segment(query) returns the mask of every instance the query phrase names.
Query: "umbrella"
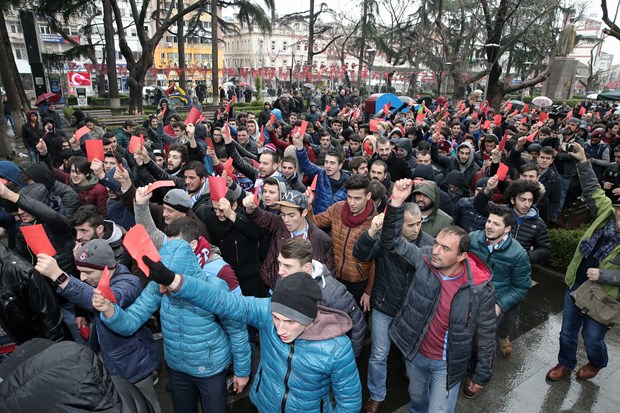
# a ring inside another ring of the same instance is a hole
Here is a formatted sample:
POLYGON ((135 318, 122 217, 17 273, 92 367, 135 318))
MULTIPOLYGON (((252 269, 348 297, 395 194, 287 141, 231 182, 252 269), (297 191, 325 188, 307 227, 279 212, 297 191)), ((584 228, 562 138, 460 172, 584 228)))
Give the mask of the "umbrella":
POLYGON ((240 82, 240 84, 238 84, 242 87, 248 86, 247 85, 247 83, 245 82, 240 82))
POLYGON ((313 90, 315 89, 315 86, 311 83, 306 83, 302 85, 304 86, 303 87, 313 90))
POLYGON ((45 100, 47 100, 52 103, 56 103, 60 101, 61 97, 61 95, 51 92, 47 92, 49 93, 45 93, 38 96, 36 101, 34 105, 38 106, 45 100))
POLYGON ((512 104, 513 109, 517 109, 522 110, 525 105, 526 104, 522 101, 514 99, 510 100, 509 99, 508 103, 512 104))
POLYGON ((593 94, 589 94, 585 97, 588 99, 590 99, 597 100, 598 98, 598 93, 591 93, 593 94))
POLYGON ((545 107, 552 106, 553 104, 552 100, 550 98, 543 96, 538 96, 532 100, 532 104, 536 106, 545 107))
POLYGON ((231 82, 226 82, 224 83, 223 83, 221 87, 223 88, 227 88, 235 85, 231 82))

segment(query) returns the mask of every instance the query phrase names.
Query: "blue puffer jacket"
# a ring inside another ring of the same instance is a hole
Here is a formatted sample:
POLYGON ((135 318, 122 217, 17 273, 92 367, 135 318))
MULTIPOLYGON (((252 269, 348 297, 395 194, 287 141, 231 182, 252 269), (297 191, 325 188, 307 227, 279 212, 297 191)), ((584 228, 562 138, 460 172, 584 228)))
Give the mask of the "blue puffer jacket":
MULTIPOLYGON (((95 317, 92 322, 89 340, 89 346, 95 351, 101 351, 105 366, 112 375, 119 375, 134 383, 142 380, 150 375, 158 367, 160 359, 159 351, 150 331, 146 326, 139 325, 131 332, 129 337, 119 335, 106 326, 99 317, 95 317)), ((118 303, 117 308, 124 308, 128 307, 139 298, 143 289, 140 279, 134 275, 124 266, 119 264, 110 281, 110 287, 118 303)), ((74 277, 69 277, 69 284, 63 289, 58 288, 57 292, 70 301, 92 313, 98 313, 91 305, 94 288, 74 277)))
POLYGON ((531 287, 531 265, 526 251, 509 233, 507 240, 491 253, 487 247, 485 230, 470 232, 471 246, 471 252, 475 253, 493 272, 493 283, 495 290, 495 301, 501 308, 503 312, 507 311, 523 300, 526 294, 531 287))
POLYGON ((284 343, 278 336, 272 318, 270 307, 270 299, 264 298, 244 297, 222 292, 194 278, 185 277, 179 292, 173 295, 193 303, 222 316, 227 316, 257 327, 260 332, 261 341, 260 350, 260 361, 250 394, 251 400, 261 413, 288 412, 302 412, 306 413, 323 412, 356 413, 360 411, 362 405, 361 384, 350 341, 345 334, 351 327, 351 319, 341 311, 320 307, 317 319, 291 344, 284 343), (329 400, 333 397, 335 405, 329 400))
POLYGON ((316 189, 313 204, 314 213, 318 214, 327 210, 330 206, 339 201, 346 200, 347 192, 344 186, 344 182, 350 175, 345 171, 341 170, 341 178, 339 182, 342 186, 333 194, 330 179, 324 169, 317 166, 310 162, 307 153, 305 149, 297 149, 296 153, 300 168, 304 175, 312 178, 318 174, 316 189))
MULTIPOLYGON (((248 377, 251 369, 250 347, 248 342, 247 329, 244 324, 225 317, 219 317, 185 300, 159 293, 159 284, 150 282, 135 303, 125 310, 120 310, 116 304, 114 316, 110 318, 101 317, 110 328, 120 334, 130 334, 138 328, 161 306, 160 312, 164 344, 165 357, 171 369, 197 377, 210 377, 223 371, 231 363, 231 345, 234 364, 234 374, 239 377, 248 377)), ((194 278, 202 280, 209 288, 230 294, 226 282, 214 276, 207 277, 197 262, 196 257, 188 243, 182 240, 173 240, 164 244, 160 250, 161 260, 166 267, 178 274, 183 274, 186 279, 194 278)))

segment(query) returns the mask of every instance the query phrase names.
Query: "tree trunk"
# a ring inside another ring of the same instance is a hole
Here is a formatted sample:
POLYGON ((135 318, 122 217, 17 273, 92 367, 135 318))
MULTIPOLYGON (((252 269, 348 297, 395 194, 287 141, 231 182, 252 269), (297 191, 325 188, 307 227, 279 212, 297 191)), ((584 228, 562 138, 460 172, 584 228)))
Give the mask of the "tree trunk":
POLYGON ((461 73, 452 70, 451 76, 453 81, 453 91, 452 95, 454 99, 458 99, 460 100, 465 98, 466 92, 466 84, 464 81, 461 73))
POLYGON ((308 42, 308 46, 307 63, 311 68, 313 64, 314 48, 314 23, 315 25, 314 16, 314 10, 315 0, 310 0, 309 13, 309 21, 308 42))
POLYGON ((20 95, 20 87, 22 87, 22 93, 24 93, 22 84, 14 82, 14 74, 9 60, 15 64, 10 42, 4 20, 4 15, 0 12, 0 50, 4 51, 5 58, 0 59, 0 75, 2 78, 5 91, 15 126, 16 134, 16 141, 21 135, 22 127, 25 121, 25 115, 24 111, 30 109, 29 103, 23 107, 20 95))
POLYGON ((502 86, 500 81, 500 77, 502 72, 501 66, 497 63, 491 68, 489 75, 488 83, 487 100, 489 101, 489 105, 497 111, 499 111, 505 93, 502 86))
POLYGON ((417 78, 416 69, 413 70, 415 71, 411 73, 407 92, 407 96, 414 98, 417 91, 417 78))
MULTIPOLYGON (((6 126, 5 120, 3 115, 0 124, 0 157, 6 158, 10 155, 11 151, 11 146, 8 139, 6 132, 6 126)), ((0 98, 0 110, 3 114, 3 103, 0 98)))
POLYGON ((368 9, 367 0, 363 0, 363 12, 361 26, 361 35, 360 48, 358 62, 358 78, 356 83, 359 90, 361 79, 360 75, 363 65, 364 55, 365 51, 366 39, 367 23, 367 19, 368 9))
POLYGON ((211 25, 212 37, 211 41, 212 45, 212 66, 211 70, 212 76, 213 104, 219 104, 219 79, 218 56, 218 31, 217 8, 217 2, 212 1, 211 14, 211 25))
MULTIPOLYGON (((180 18, 177 22, 177 39, 179 59, 179 86, 188 93, 188 99, 191 103, 191 100, 187 89, 186 74, 185 49, 184 24, 184 18, 180 18)), ((183 0, 177 0, 177 13, 181 13, 184 8, 184 4, 183 0)))
MULTIPOLYGON (((118 79, 116 67, 116 48, 113 40, 106 42, 105 49, 107 65, 108 89, 110 104, 111 108, 121 108, 118 86, 118 79)), ((112 6, 111 5, 110 0, 103 0, 103 9, 104 31, 106 39, 114 39, 115 35, 112 6)), ((103 82, 103 73, 101 76, 103 82)))
POLYGON ((97 93, 98 97, 104 97, 105 91, 105 83, 106 85, 105 79, 105 75, 101 69, 96 73, 95 83, 97 88, 97 93))

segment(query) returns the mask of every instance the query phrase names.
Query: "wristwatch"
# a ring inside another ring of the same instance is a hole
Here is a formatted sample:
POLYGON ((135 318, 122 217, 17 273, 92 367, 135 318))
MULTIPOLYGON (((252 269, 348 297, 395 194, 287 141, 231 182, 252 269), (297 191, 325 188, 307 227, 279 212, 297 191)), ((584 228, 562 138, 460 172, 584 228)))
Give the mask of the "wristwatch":
POLYGON ((55 287, 59 287, 60 285, 66 281, 68 281, 69 277, 66 273, 63 272, 60 276, 55 279, 52 283, 55 287))

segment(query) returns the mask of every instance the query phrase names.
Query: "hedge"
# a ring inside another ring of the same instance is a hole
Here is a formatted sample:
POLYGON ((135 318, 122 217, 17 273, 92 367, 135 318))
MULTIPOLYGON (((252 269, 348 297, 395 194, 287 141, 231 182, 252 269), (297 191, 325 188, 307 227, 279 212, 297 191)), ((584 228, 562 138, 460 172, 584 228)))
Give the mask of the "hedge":
POLYGON ((568 266, 572 259, 581 238, 588 228, 590 224, 589 224, 573 229, 549 229, 549 234, 551 245, 551 255, 546 265, 551 268, 562 273, 565 273, 568 266))

